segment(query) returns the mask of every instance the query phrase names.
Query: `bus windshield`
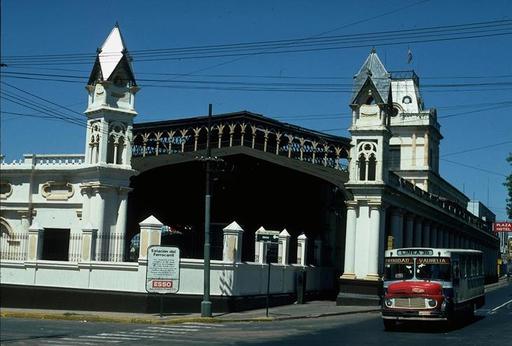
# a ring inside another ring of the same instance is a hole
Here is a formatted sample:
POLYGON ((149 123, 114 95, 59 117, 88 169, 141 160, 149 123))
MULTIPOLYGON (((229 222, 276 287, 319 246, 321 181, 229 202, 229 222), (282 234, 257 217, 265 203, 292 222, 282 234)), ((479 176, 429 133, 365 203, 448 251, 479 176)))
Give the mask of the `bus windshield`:
POLYGON ((385 280, 408 280, 413 278, 413 271, 414 263, 413 258, 408 258, 402 257, 400 258, 397 257, 393 258, 385 258, 385 269, 384 276, 385 280))
POLYGON ((451 273, 450 258, 430 257, 420 258, 422 257, 416 259, 416 278, 424 280, 436 280, 449 281, 451 278, 451 273))

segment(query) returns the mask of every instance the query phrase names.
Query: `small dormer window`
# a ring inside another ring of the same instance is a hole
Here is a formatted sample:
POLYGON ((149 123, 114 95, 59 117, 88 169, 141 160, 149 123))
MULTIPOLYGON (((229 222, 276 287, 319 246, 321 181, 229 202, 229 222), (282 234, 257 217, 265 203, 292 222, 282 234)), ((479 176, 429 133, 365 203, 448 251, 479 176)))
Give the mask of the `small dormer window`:
POLYGON ((375 98, 374 100, 373 96, 369 95, 365 103, 367 105, 371 105, 375 104, 375 98))
POLYGON ((405 104, 410 104, 412 102, 412 98, 409 96, 404 96, 402 100, 402 103, 405 104))

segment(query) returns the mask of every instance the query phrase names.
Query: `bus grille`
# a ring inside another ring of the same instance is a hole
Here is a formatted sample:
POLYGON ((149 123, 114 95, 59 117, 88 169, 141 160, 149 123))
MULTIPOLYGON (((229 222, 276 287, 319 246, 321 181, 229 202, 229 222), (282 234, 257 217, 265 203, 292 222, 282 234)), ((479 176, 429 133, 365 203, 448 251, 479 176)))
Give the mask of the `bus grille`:
POLYGON ((416 297, 418 298, 395 298, 394 306, 397 308, 424 308, 426 307, 424 298, 416 297))

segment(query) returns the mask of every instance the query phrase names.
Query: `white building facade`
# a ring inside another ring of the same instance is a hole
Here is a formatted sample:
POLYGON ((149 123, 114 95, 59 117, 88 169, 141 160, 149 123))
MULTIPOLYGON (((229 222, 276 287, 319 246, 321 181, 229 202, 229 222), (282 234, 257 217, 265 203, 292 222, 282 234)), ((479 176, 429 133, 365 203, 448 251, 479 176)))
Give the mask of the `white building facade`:
MULTIPOLYGON (((135 97, 138 90, 129 55, 117 25, 100 48, 87 87, 88 97, 85 154, 69 155, 25 155, 24 159, 10 163, 1 162, 0 200, 0 243, 2 288, 11 296, 18 290, 27 291, 34 287, 75 289, 93 292, 126 292, 144 295, 148 246, 160 244, 162 224, 154 216, 140 221, 140 250, 137 262, 126 262, 128 245, 126 235, 130 178, 138 173, 132 167, 133 121, 136 116, 135 97)), ((394 75, 387 72, 373 50, 356 76, 351 104, 352 113, 350 165, 345 187, 349 194, 345 201, 346 227, 339 227, 332 239, 344 237, 343 270, 339 283, 338 304, 377 304, 384 251, 387 247, 425 246, 475 248, 485 252, 490 279, 495 274, 496 238, 484 229, 481 219, 467 212, 468 198, 439 176, 439 145, 442 138, 435 109, 424 110, 417 77, 414 73, 394 75)), ((211 295, 222 297, 243 297, 264 295, 267 266, 260 253, 264 246, 255 241, 257 257, 253 262, 241 262, 241 238, 244 230, 235 223, 224 228, 223 260, 212 262, 211 295)), ((323 246, 320 239, 308 244, 306 234, 297 238, 297 259, 290 260, 290 233, 276 230, 279 237, 278 259, 272 277, 271 292, 276 295, 293 295, 297 289, 296 276, 299 271, 307 271, 307 290, 320 291, 333 287, 334 283, 328 273, 333 269, 320 266, 323 246), (307 266, 306 247, 315 245, 316 266, 307 266)), ((203 284, 203 261, 198 259, 182 259, 181 295, 201 296, 203 284)), ((327 165, 327 148, 322 152, 318 142, 312 146, 322 160, 311 158, 327 165)), ((288 143, 287 156, 292 156, 292 146, 288 143)), ((340 149, 335 148, 336 160, 340 157, 340 149)), ((304 155, 302 142, 300 149, 300 161, 304 155)), ((276 155, 280 147, 278 135, 276 155)), ((254 131, 252 147, 257 136, 254 131)))

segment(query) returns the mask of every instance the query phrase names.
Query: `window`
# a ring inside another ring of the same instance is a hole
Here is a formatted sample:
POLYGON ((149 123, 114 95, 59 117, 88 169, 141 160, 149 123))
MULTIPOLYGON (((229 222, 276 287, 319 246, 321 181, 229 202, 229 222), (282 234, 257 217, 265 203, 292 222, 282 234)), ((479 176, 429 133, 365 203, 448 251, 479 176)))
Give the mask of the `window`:
POLYGON ((371 154, 368 160, 368 181, 375 181, 376 179, 376 161, 375 154, 371 154))
POLYGON ((401 150, 400 145, 391 145, 389 148, 389 169, 392 170, 398 170, 400 169, 401 155, 401 150))
POLYGON ((364 154, 361 154, 359 157, 358 164, 359 162, 359 180, 363 181, 366 180, 366 160, 364 154))
POLYGON ((405 104, 410 104, 412 102, 412 98, 409 96, 404 96, 402 100, 402 103, 405 104))
POLYGON ((359 157, 358 161, 359 171, 359 181, 376 181, 376 167, 377 161, 376 156, 377 146, 375 142, 367 142, 365 141, 358 144, 358 149, 359 157))
POLYGON ((42 259, 44 260, 65 261, 69 261, 69 251, 70 229, 48 229, 44 228, 43 238, 42 259))

